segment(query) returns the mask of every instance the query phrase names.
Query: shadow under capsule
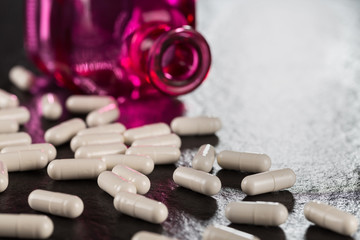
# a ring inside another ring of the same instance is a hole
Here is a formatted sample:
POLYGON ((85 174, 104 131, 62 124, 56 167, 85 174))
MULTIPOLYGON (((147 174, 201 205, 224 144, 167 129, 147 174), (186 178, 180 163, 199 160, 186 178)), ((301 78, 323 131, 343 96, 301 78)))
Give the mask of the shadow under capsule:
POLYGON ((253 235, 263 240, 286 240, 286 236, 283 230, 279 227, 259 226, 240 224, 231 224, 227 226, 253 235))
POLYGON ((241 183, 243 179, 247 176, 251 174, 251 173, 244 172, 232 170, 231 170, 222 169, 218 171, 216 175, 221 181, 223 187, 227 187, 240 189, 241 191, 241 183))
POLYGON ((295 200, 292 193, 286 190, 282 191, 276 192, 262 194, 254 196, 247 196, 242 200, 245 201, 255 201, 274 202, 278 202, 282 204, 287 208, 288 212, 292 212, 294 207, 295 201, 295 200))
POLYGON ((217 146, 219 142, 219 138, 215 135, 205 135, 203 136, 182 136, 181 138, 182 144, 180 149, 182 150, 187 149, 198 148, 203 145, 205 144, 209 144, 215 147, 216 146, 217 146))
POLYGON ((316 240, 320 239, 333 240, 353 240, 355 239, 349 236, 345 236, 337 233, 315 225, 310 225, 307 229, 306 233, 305 234, 305 239, 308 240, 316 240))

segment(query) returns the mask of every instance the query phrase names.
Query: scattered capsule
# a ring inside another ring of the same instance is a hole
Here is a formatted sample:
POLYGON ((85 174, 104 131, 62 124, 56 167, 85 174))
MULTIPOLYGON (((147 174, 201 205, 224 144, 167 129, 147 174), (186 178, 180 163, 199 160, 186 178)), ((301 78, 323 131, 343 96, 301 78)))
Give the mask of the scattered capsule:
POLYGON ((255 202, 244 201, 240 202, 232 202, 228 204, 225 210, 225 215, 232 223, 243 224, 261 225, 270 226, 278 226, 286 221, 288 216, 288 212, 287 208, 283 205, 279 203, 271 202, 255 202))
POLYGON ((0 237, 24 238, 33 239, 44 239, 49 238, 52 234, 54 229, 54 225, 52 221, 48 216, 36 214, 0 214, 0 237))
POLYGON ((112 172, 132 183, 136 186, 137 193, 141 194, 145 194, 149 191, 151 184, 149 178, 144 175, 141 173, 127 166, 123 165, 116 165, 112 170, 112 172))
POLYGON ((116 210, 124 214, 137 218, 144 220, 149 222, 158 224, 163 222, 167 219, 168 215, 168 210, 166 206, 162 203, 148 198, 141 195, 131 193, 127 192, 120 192, 115 195, 114 201, 114 206, 116 210))
POLYGON ((179 149, 175 147, 161 146, 142 146, 140 147, 130 147, 130 148, 126 150, 126 154, 129 155, 137 155, 148 156, 152 159, 153 159, 155 165, 158 164, 171 164, 176 162, 179 160, 181 153, 179 149))
POLYGON ((101 172, 105 171, 106 167, 105 163, 97 159, 57 159, 49 163, 47 170, 49 177, 55 180, 62 180, 85 179, 90 179, 97 178, 101 172))
POLYGON ((44 95, 43 95, 41 99, 41 113, 42 115, 45 119, 56 120, 60 118, 62 114, 62 107, 60 101, 57 96, 51 93, 49 93, 44 95))
POLYGON ((0 193, 6 190, 8 186, 9 181, 8 176, 8 172, 7 167, 4 162, 0 160, 0 193))
POLYGON ((171 238, 164 236, 163 235, 150 232, 144 231, 139 231, 130 239, 133 240, 176 240, 175 238, 171 238))
POLYGON ((19 106, 19 101, 16 95, 9 93, 6 91, 2 89, 0 89, 0 109, 11 108, 15 108, 19 106))
POLYGON ((115 133, 122 134, 126 129, 124 125, 120 123, 111 123, 113 124, 108 124, 90 128, 84 129, 79 131, 77 134, 79 136, 90 134, 110 133, 115 133))
POLYGON ((0 160, 7 166, 8 172, 25 171, 41 169, 45 167, 48 163, 48 161, 47 154, 40 150, 23 150, 25 151, 20 151, 4 153, 0 154, 0 160))
POLYGON ((28 203, 30 207, 34 210, 52 214, 55 215, 70 218, 75 218, 79 217, 82 213, 84 209, 84 205, 82 200, 77 196, 63 193, 48 191, 38 189, 31 192, 28 198, 28 203))
POLYGON ((108 170, 109 170, 113 169, 116 165, 120 164, 128 166, 131 168, 136 170, 146 175, 150 174, 153 171, 154 167, 154 162, 150 157, 146 156, 128 155, 120 154, 116 154, 114 155, 106 155, 101 157, 101 160, 106 163, 107 169, 108 170))
POLYGON ((178 117, 174 119, 173 119, 171 123, 171 130, 175 133, 181 136, 196 135, 208 135, 213 134, 219 130, 220 130, 222 126, 221 121, 219 118, 213 117, 178 117))
POLYGON ((256 195, 264 193, 273 192, 292 187, 295 183, 296 177, 295 173, 289 168, 284 168, 286 169, 275 170, 256 174, 248 176, 243 179, 241 183, 241 187, 242 191, 248 195, 256 195))
POLYGON ((109 155, 120 154, 125 153, 125 152, 127 148, 123 143, 114 143, 110 144, 94 145, 83 146, 78 148, 75 152, 75 158, 101 158, 102 156, 109 155))
POLYGON ((244 152, 226 151, 221 151, 217 156, 217 161, 220 166, 225 169, 235 170, 242 171, 258 173, 259 172, 264 172, 269 170, 271 166, 271 160, 269 156, 265 154, 248 153, 244 152))
POLYGON ((221 182, 218 177, 202 171, 191 168, 183 167, 178 167, 173 174, 173 178, 174 182, 181 186, 192 190, 193 191, 206 195, 211 196, 216 194, 220 191, 221 187, 221 182))
POLYGON ((324 228, 331 230, 340 234, 351 236, 357 231, 359 223, 357 218, 349 213, 340 210, 332 206, 317 201, 313 201, 307 203, 304 208, 304 214, 306 219, 324 228))
POLYGON ((236 229, 224 226, 211 226, 207 227, 203 234, 203 236, 202 240, 260 240, 259 238, 255 236, 245 232, 237 230, 236 229))
POLYGON ((180 137, 175 134, 168 134, 164 135, 158 136, 138 139, 133 142, 131 146, 171 146, 175 147, 180 148, 181 144, 181 140, 180 137))
POLYGON ((70 143, 70 144, 72 151, 76 151, 79 147, 91 145, 98 145, 116 143, 122 143, 124 142, 124 138, 121 134, 113 133, 99 133, 97 134, 89 134, 78 136, 73 137, 70 143))
POLYGON ((0 134, 7 133, 13 133, 18 132, 19 128, 19 125, 17 121, 11 120, 0 120, 0 134))
POLYGON ((127 144, 131 144, 136 140, 143 138, 153 137, 163 135, 170 134, 170 127, 165 123, 157 123, 153 124, 150 124, 126 130, 124 133, 125 143, 127 144))
POLYGON ((119 118, 120 114, 120 112, 116 103, 111 103, 99 109, 93 111, 88 114, 86 118, 86 122, 89 127, 99 126, 101 125, 105 125, 115 121, 119 118))
POLYGON ((210 172, 213 166, 215 159, 215 151, 214 147, 209 144, 206 144, 201 146, 193 159, 192 163, 192 167, 195 169, 200 170, 206 172, 210 172))
POLYGON ((46 142, 51 143, 56 146, 60 145, 70 140, 79 131, 86 128, 86 126, 83 120, 79 118, 74 118, 69 120, 68 120, 61 123, 47 130, 44 137, 46 142))
POLYGON ((9 72, 9 78, 12 83, 18 88, 23 91, 28 91, 31 87, 33 84, 35 80, 35 75, 30 71, 22 66, 17 65, 17 66, 12 67, 9 72))
POLYGON ((19 133, 0 134, 0 149, 2 149, 9 146, 20 145, 27 145, 31 144, 32 140, 29 134, 25 132, 17 132, 19 133))
POLYGON ((56 149, 52 144, 46 143, 35 143, 37 144, 22 145, 10 146, 6 147, 1 150, 1 153, 5 153, 18 151, 29 150, 40 150, 47 154, 48 160, 49 161, 50 161, 54 160, 57 154, 57 150, 56 149))
POLYGON ((114 98, 110 96, 87 95, 72 95, 67 99, 65 104, 68 111, 72 112, 73 113, 88 113, 95 110, 103 107, 111 103, 115 102, 114 98))
POLYGON ((125 179, 110 171, 103 171, 98 177, 97 182, 99 187, 113 197, 119 192, 122 191, 128 192, 135 193, 137 192, 136 187, 134 184, 125 179))
POLYGON ((0 111, 0 120, 11 120, 15 121, 19 124, 23 124, 27 123, 30 119, 30 113, 26 107, 14 107, 16 108, 12 108, 2 109, 0 111))

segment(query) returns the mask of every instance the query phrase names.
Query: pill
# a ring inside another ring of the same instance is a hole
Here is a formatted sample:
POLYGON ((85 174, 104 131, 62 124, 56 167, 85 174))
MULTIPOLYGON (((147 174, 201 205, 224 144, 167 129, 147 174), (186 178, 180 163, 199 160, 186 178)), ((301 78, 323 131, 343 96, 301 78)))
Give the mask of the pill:
POLYGON ((357 231, 359 223, 357 218, 349 213, 340 210, 332 206, 316 201, 312 201, 305 204, 304 209, 304 214, 306 219, 324 228, 331 230, 340 234, 351 236, 357 231))
POLYGON ((98 185, 98 186, 113 197, 119 192, 122 191, 128 192, 135 193, 137 192, 136 187, 134 184, 121 177, 114 173, 110 171, 105 171, 99 174, 97 181, 98 185))
POLYGON ((214 147, 209 144, 206 144, 201 146, 196 154, 193 159, 192 163, 192 167, 195 169, 200 170, 206 172, 210 172, 213 166, 213 164, 215 160, 215 151, 214 147))
POLYGON ((181 140, 180 137, 175 134, 165 134, 167 135, 163 135, 152 137, 148 137, 135 140, 131 145, 132 146, 171 146, 175 147, 180 148, 181 144, 181 140))
POLYGON ((109 133, 115 133, 122 134, 126 129, 124 125, 120 123, 111 123, 113 124, 108 124, 100 126, 89 128, 81 130, 76 134, 80 136, 83 135, 90 134, 109 133))
POLYGON ((70 140, 79 131, 86 128, 86 126, 83 120, 79 118, 74 118, 69 120, 68 120, 61 123, 47 130, 44 137, 46 142, 50 143, 56 146, 60 145, 70 140))
POLYGON ((120 154, 125 153, 125 152, 127 148, 123 143, 114 143, 110 144, 94 145, 83 146, 78 148, 75 152, 75 158, 101 158, 102 156, 109 155, 120 154))
POLYGON ((57 96, 51 93, 50 93, 43 95, 41 99, 41 114, 45 119, 56 120, 60 118, 62 114, 62 107, 60 101, 57 96))
POLYGON ((280 203, 270 202, 257 202, 244 201, 240 202, 231 202, 226 206, 225 213, 226 218, 233 223, 242 224, 262 225, 269 226, 277 226, 284 223, 287 219, 288 215, 288 211, 286 207, 280 203))
POLYGON ((0 134, 0 149, 2 149, 9 146, 20 145, 27 145, 31 144, 32 140, 29 134, 24 132, 17 132, 19 133, 0 134))
POLYGON ((9 72, 9 78, 12 83, 18 88, 23 91, 26 91, 30 89, 33 84, 35 80, 35 75, 30 71, 24 67, 22 66, 15 66, 11 68, 9 72))
POLYGON ((121 164, 128 166, 131 168, 136 170, 146 175, 150 174, 153 171, 154 167, 154 163, 152 159, 150 157, 146 156, 128 155, 120 154, 116 154, 114 155, 106 155, 101 157, 101 160, 106 163, 107 169, 108 170, 112 170, 116 165, 121 164))
POLYGON ((146 194, 149 190, 151 185, 150 182, 149 178, 144 175, 141 173, 127 166, 123 165, 116 165, 112 170, 112 172, 132 183, 136 186, 137 193, 142 194, 146 194))
POLYGON ((175 133, 181 136, 194 135, 206 135, 213 134, 219 130, 220 130, 222 125, 220 119, 216 117, 178 117, 174 119, 173 119, 171 123, 171 130, 175 133))
POLYGON ((259 238, 251 234, 228 227, 224 226, 211 226, 207 227, 203 234, 203 236, 202 240, 260 240, 259 238))
POLYGON ((119 118, 120 114, 120 112, 116 103, 111 103, 99 109, 93 111, 88 114, 86 118, 86 122, 89 127, 93 127, 103 125, 105 125, 115 121, 119 118))
POLYGON ((273 192, 292 187, 296 181, 296 176, 292 169, 285 168, 284 169, 269 171, 248 176, 243 179, 241 183, 241 187, 242 191, 248 195, 256 195, 264 193, 273 192))
POLYGON ((8 172, 24 171, 35 170, 44 168, 48 164, 48 160, 47 155, 46 153, 40 150, 23 150, 25 151, 20 151, 4 153, 0 154, 0 160, 7 166, 8 172))
POLYGON ((76 151, 79 147, 83 146, 94 145, 108 144, 115 143, 122 143, 124 142, 124 138, 121 134, 113 133, 100 133, 96 134, 89 134, 78 136, 78 135, 72 138, 70 144, 72 151, 76 151))
POLYGON ((151 232, 143 231, 139 231, 130 239, 133 240, 175 240, 177 239, 167 237, 160 234, 153 233, 151 232))
POLYGON ((57 150, 56 149, 52 144, 46 143, 35 143, 37 144, 22 145, 10 146, 6 147, 1 150, 1 153, 14 152, 14 151, 31 150, 41 150, 45 153, 47 154, 48 160, 49 161, 50 161, 54 160, 57 154, 57 150))
POLYGON ((13 133, 18 132, 19 128, 19 125, 17 121, 11 120, 0 120, 0 134, 7 133, 13 133))
POLYGON ((175 147, 163 146, 141 146, 139 147, 131 147, 126 150, 126 154, 131 155, 135 155, 148 156, 153 160, 155 165, 158 164, 171 164, 176 162, 179 160, 181 153, 179 149, 175 147))
POLYGON ((220 166, 225 169, 235 170, 242 171, 258 173, 259 172, 264 172, 269 170, 271 166, 271 160, 269 156, 265 154, 261 154, 241 152, 229 151, 221 151, 217 156, 217 161, 220 166))
POLYGON ((0 109, 9 108, 14 108, 19 106, 19 101, 16 95, 9 93, 6 91, 2 89, 0 89, 0 109))
POLYGON ((19 124, 22 124, 27 123, 30 119, 30 113, 26 107, 14 107, 16 108, 12 108, 2 109, 0 111, 0 120, 11 120, 15 121, 19 124))
POLYGON ((4 191, 5 191, 8 186, 9 181, 8 176, 8 172, 7 167, 4 163, 4 162, 0 160, 0 193, 4 191))
POLYGON ((49 163, 47 170, 49 177, 55 180, 61 180, 84 179, 90 179, 97 178, 101 172, 105 171, 106 167, 105 163, 97 159, 56 159, 49 163))
POLYGON ((65 104, 68 111, 72 112, 73 113, 87 113, 105 106, 113 102, 116 102, 114 98, 110 96, 87 95, 72 95, 67 99, 65 104))
POLYGON ((57 192, 47 191, 39 189, 32 191, 28 197, 28 203, 30 207, 34 210, 48 213, 59 216, 70 218, 76 218, 80 216, 84 210, 84 206, 83 202, 79 197, 74 195, 57 192))
POLYGON ((167 219, 168 215, 168 210, 166 206, 162 203, 151 199, 144 196, 127 192, 120 192, 115 195, 114 201, 114 206, 116 210, 124 214, 137 218, 150 222, 158 224, 163 222, 167 219))
POLYGON ((218 177, 202 171, 191 168, 185 167, 178 167, 173 174, 173 178, 174 182, 181 186, 192 190, 193 191, 206 195, 211 196, 216 194, 220 191, 221 187, 221 182, 218 177))
POLYGON ((150 124, 126 130, 124 133, 125 143, 128 144, 132 144, 135 140, 143 138, 152 137, 163 135, 170 134, 170 127, 165 123, 157 123, 153 124, 150 124))
POLYGON ((48 216, 36 214, 0 214, 0 237, 24 238, 33 239, 44 239, 48 238, 52 235, 54 228, 53 222, 48 216))

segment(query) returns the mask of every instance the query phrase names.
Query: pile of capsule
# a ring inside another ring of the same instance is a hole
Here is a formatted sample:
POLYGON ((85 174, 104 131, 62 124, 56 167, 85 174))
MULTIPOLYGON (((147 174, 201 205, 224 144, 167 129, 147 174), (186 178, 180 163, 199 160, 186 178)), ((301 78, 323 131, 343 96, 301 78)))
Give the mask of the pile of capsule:
MULTIPOLYGON (((19 107, 19 102, 16 96, 0 89, 0 193, 6 190, 9 183, 8 172, 23 171, 46 168, 49 176, 52 180, 97 179, 98 186, 114 198, 113 203, 116 210, 124 214, 153 223, 160 224, 168 218, 168 209, 164 204, 144 196, 149 190, 151 183, 147 175, 151 173, 156 165, 176 163, 180 157, 181 136, 204 135, 215 134, 221 127, 221 120, 215 117, 177 117, 168 125, 164 123, 155 123, 127 130, 122 124, 116 122, 120 114, 116 101, 110 96, 89 96, 75 95, 68 98, 65 105, 69 113, 87 113, 86 121, 79 118, 74 118, 48 129, 44 136, 46 143, 33 144, 30 136, 24 132, 18 132, 20 124, 26 123, 30 117, 29 111, 23 107, 19 107), (56 159, 56 147, 69 142, 74 155, 74 159, 56 159)), ((174 182, 183 187, 208 196, 213 196, 221 191, 221 180, 210 172, 216 159, 220 168, 254 173, 242 179, 241 188, 246 195, 255 195, 282 190, 294 186, 296 179, 295 173, 290 168, 271 170, 271 159, 265 154, 261 154, 230 151, 226 150, 216 154, 214 147, 209 144, 201 146, 192 161, 192 167, 178 167, 173 174, 174 182)), ((284 205, 274 202, 253 202, 241 201, 228 203, 224 211, 225 217, 233 223, 272 226, 283 224, 288 219, 288 210, 284 205)), ((35 214, 0 214, 0 237, 38 238, 43 239, 52 236, 54 225, 50 218, 45 215, 35 214)), ((28 204, 32 209, 46 213, 69 218, 76 218, 82 214, 84 207, 83 201, 77 196, 68 194, 35 189, 28 197, 28 204)), ((310 221, 320 226, 345 235, 352 235, 357 231, 358 221, 354 216, 326 204, 318 202, 308 202, 304 208, 304 215, 310 221)), ((203 240, 260 239, 255 236, 226 226, 208 226, 203 233, 203 240)), ((59 118, 62 112, 62 107, 57 97, 50 93, 42 97, 42 114, 44 118, 55 119, 59 118)), ((25 91, 31 84, 33 74, 18 66, 10 71, 10 77, 14 84, 25 91)), ((172 238, 149 232, 140 231, 133 236, 133 240, 164 240, 172 238)))

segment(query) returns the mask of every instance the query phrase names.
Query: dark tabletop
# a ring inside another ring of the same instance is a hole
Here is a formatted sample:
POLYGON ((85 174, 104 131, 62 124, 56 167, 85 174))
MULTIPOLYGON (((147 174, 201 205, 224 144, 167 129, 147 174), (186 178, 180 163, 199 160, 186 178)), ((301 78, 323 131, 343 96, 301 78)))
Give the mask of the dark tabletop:
MULTIPOLYGON (((210 43, 213 57, 213 65, 207 81, 197 90, 176 100, 153 99, 149 101, 126 102, 120 106, 121 114, 119 121, 131 127, 135 121, 153 122, 160 121, 170 122, 173 117, 183 114, 190 116, 213 115, 221 118, 224 127, 215 135, 211 136, 182 138, 181 157, 177 165, 157 166, 149 176, 152 186, 147 196, 162 202, 169 208, 169 218, 162 224, 152 224, 115 212, 112 197, 99 188, 95 180, 65 181, 54 181, 49 178, 45 170, 10 173, 8 190, 0 194, 0 213, 37 213, 27 205, 27 197, 31 191, 38 188, 78 195, 84 201, 85 209, 81 216, 73 220, 54 216, 50 216, 56 226, 50 239, 128 239, 139 230, 146 230, 188 240, 201 239, 202 232, 210 224, 225 225, 254 234, 263 239, 310 239, 360 239, 360 230, 351 238, 314 226, 303 217, 303 205, 311 200, 320 200, 360 217, 360 79, 360 2, 352 0, 277 0, 273 1, 203 0, 198 2, 198 27, 210 43), (199 146, 206 143, 214 145, 217 152, 228 150, 267 153, 272 159, 272 169, 290 167, 297 175, 296 185, 287 190, 250 197, 241 192, 240 184, 246 173, 223 170, 215 163, 212 173, 221 179, 223 187, 219 193, 211 198, 177 186, 172 179, 172 174, 177 166, 189 166, 199 146), (266 227, 232 224, 224 217, 224 209, 229 202, 242 200, 253 201, 276 201, 284 204, 289 210, 288 220, 278 227, 266 227), (135 111, 144 108, 145 103, 150 111, 135 111)), ((0 0, 0 79, 1 87, 18 95, 21 101, 31 111, 32 117, 23 129, 31 134, 34 142, 43 142, 43 134, 46 129, 73 116, 65 112, 59 121, 52 122, 41 119, 36 106, 40 96, 21 92, 9 83, 7 73, 14 64, 24 65, 34 70, 24 53, 22 45, 23 17, 23 0, 0 0)), ((58 148, 58 158, 66 158, 74 156, 67 144, 58 148)), ((48 90, 58 94, 63 102, 69 94, 65 89, 53 88, 48 90)))

